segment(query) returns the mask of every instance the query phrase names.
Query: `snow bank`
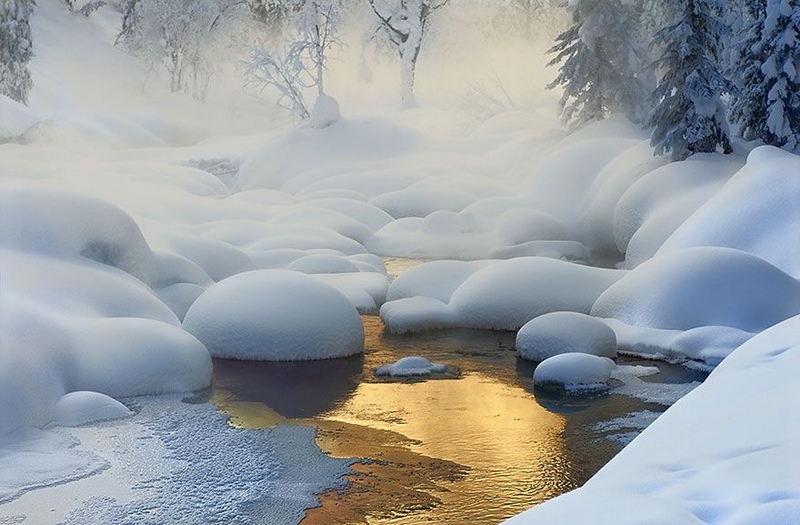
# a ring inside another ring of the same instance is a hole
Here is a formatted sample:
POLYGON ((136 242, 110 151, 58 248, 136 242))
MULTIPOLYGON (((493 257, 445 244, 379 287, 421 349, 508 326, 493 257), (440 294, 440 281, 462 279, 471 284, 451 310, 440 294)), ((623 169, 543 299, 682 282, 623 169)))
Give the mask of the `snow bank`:
POLYGON ((198 298, 187 313, 183 324, 184 328, 204 343, 213 356, 233 359, 290 361, 342 357, 364 352, 364 332, 358 313, 349 300, 336 289, 312 277, 297 272, 274 270, 259 270, 233 276, 214 285, 198 298))
POLYGON ((800 312, 800 283, 767 262, 747 253, 728 248, 698 247, 671 252, 657 257, 636 268, 599 296, 591 311, 592 316, 617 319, 627 324, 654 328, 684 330, 706 326, 727 326, 750 332, 758 332, 800 312))
POLYGON ((608 382, 615 365, 611 359, 582 353, 564 353, 546 359, 539 364, 534 371, 533 377, 535 386, 542 388, 561 388, 570 393, 578 393, 604 389, 608 386, 608 382))
POLYGON ((737 249, 751 253, 769 262, 795 278, 800 278, 800 258, 795 250, 786 248, 797 244, 800 236, 800 160, 798 156, 770 146, 763 146, 752 151, 744 168, 735 174, 727 184, 678 228, 666 241, 658 253, 666 253, 688 247, 699 246, 723 246, 737 249))
POLYGON ((614 214, 614 235, 619 252, 626 254, 625 265, 631 269, 652 257, 672 233, 690 216, 719 190, 742 165, 744 160, 734 156, 725 156, 714 154, 698 154, 684 161, 671 163, 649 172, 631 185, 618 201, 614 214))
POLYGON ((33 130, 40 120, 33 112, 23 105, 11 99, 5 95, 0 94, 0 143, 9 140, 21 138, 33 130))
POLYGON ((652 525, 668 523, 713 523, 717 525, 795 524, 800 516, 800 480, 797 476, 797 459, 800 448, 800 423, 793 403, 800 395, 800 384, 794 379, 800 363, 800 316, 796 316, 761 333, 740 347, 715 370, 705 382, 670 408, 581 488, 538 506, 505 522, 514 525, 541 523, 592 523, 600 525, 652 525))
POLYGON ((375 376, 405 377, 416 376, 425 376, 437 373, 442 373, 446 371, 446 366, 443 364, 433 363, 424 357, 416 356, 408 356, 400 359, 394 363, 380 366, 375 370, 375 376))
POLYGON ((608 325, 597 319, 584 314, 572 312, 553 312, 538 317, 526 323, 518 332, 516 338, 517 353, 521 358, 540 362, 559 354, 568 353, 582 353, 612 358, 616 357, 617 342, 615 333, 608 325))

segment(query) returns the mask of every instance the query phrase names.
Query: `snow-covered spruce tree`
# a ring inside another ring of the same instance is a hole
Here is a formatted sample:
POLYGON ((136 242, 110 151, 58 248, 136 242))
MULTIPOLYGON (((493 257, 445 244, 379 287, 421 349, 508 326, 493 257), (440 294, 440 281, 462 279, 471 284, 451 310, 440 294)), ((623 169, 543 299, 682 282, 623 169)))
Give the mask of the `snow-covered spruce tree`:
POLYGON ((669 154, 673 160, 683 160, 695 153, 721 151, 726 154, 732 151, 729 137, 725 106, 722 100, 723 94, 731 90, 732 86, 720 71, 718 42, 731 30, 721 19, 723 4, 720 0, 675 0, 671 5, 674 20, 657 32, 654 38, 654 46, 662 50, 660 57, 654 63, 660 78, 654 93, 655 107, 650 115, 649 123, 652 130, 651 142, 657 155, 669 154))
POLYGON ((585 123, 602 119, 614 112, 623 112, 632 122, 642 122, 645 113, 646 91, 642 78, 644 53, 637 40, 641 15, 634 2, 627 0, 571 0, 569 6, 572 12, 572 23, 569 28, 558 36, 556 44, 548 52, 555 55, 548 65, 561 64, 558 75, 548 88, 563 87, 564 92, 560 102, 562 118, 566 125, 578 126, 585 123))
POLYGON ((29 22, 35 4, 33 0, 0 0, 0 94, 22 103, 27 103, 27 99, 33 84, 28 67, 29 62, 33 55, 32 38, 29 22))
POLYGON ((432 14, 448 4, 450 0, 372 0, 368 0, 370 6, 377 19, 376 25, 369 38, 382 38, 395 48, 399 55, 401 66, 400 78, 401 102, 404 108, 416 107, 417 103, 414 90, 416 67, 419 56, 430 21, 432 14))
POLYGON ((800 40, 800 3, 796 0, 766 0, 760 41, 751 47, 743 60, 751 60, 760 66, 759 71, 752 71, 737 102, 737 108, 746 106, 736 116, 742 115, 742 127, 768 144, 794 151, 800 147, 800 40))
MULTIPOLYGON (((285 24, 285 41, 276 48, 262 41, 251 47, 249 57, 245 65, 245 73, 248 83, 263 88, 272 88, 278 91, 278 104, 302 119, 308 118, 311 113, 305 95, 307 90, 315 89, 318 95, 325 94, 324 81, 329 52, 334 47, 342 45, 338 35, 340 22, 338 0, 290 0, 283 4, 284 9, 273 11, 282 17, 285 24)), ((268 20, 267 27, 276 27, 277 22, 268 20)))
POLYGON ((738 16, 731 17, 730 23, 734 28, 735 38, 733 38, 727 58, 726 75, 736 88, 731 98, 729 118, 731 122, 737 124, 739 134, 749 141, 760 137, 766 128, 767 101, 766 78, 762 70, 766 58, 762 41, 763 32, 766 15, 766 0, 745 2, 740 8, 735 10, 738 16))

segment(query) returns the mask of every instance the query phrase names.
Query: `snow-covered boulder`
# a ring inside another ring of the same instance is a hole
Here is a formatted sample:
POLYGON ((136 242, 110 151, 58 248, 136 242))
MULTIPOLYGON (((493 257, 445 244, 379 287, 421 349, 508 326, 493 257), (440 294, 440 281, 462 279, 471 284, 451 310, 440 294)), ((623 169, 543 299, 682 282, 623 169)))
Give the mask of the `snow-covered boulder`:
POLYGON ((615 364, 611 359, 582 353, 565 353, 548 358, 539 364, 534 371, 533 379, 536 386, 546 388, 560 388, 569 393, 576 393, 599 390, 606 388, 615 364))
POLYGON ((64 395, 55 404, 52 424, 60 426, 79 426, 94 422, 128 417, 134 413, 120 402, 106 395, 97 392, 87 391, 76 391, 64 395))
POLYGON ((387 296, 388 302, 418 295, 436 299, 444 303, 448 303, 453 293, 467 278, 480 269, 480 263, 460 261, 443 260, 426 263, 411 269, 398 276, 390 285, 387 296))
POLYGON ((338 102, 331 96, 324 94, 320 94, 317 98, 311 112, 310 121, 311 127, 315 129, 321 129, 332 125, 338 122, 340 118, 340 110, 338 102))
POLYGON ((667 240, 658 253, 662 254, 688 247, 699 246, 721 246, 734 248, 751 253, 767 261, 796 278, 800 278, 800 260, 797 249, 790 249, 800 243, 800 158, 796 155, 771 146, 763 146, 751 151, 745 167, 735 174, 725 186, 680 226, 667 240))
POLYGON ((400 359, 394 363, 380 366, 375 370, 375 376, 405 377, 416 376, 425 376, 437 373, 444 373, 446 370, 446 365, 437 363, 433 363, 424 357, 416 356, 408 356, 400 359))
POLYGON ((599 296, 591 311, 592 316, 604 318, 614 318, 630 325, 666 329, 687 330, 703 326, 727 326, 750 332, 758 332, 800 313, 800 283, 769 263, 750 254, 729 248, 699 247, 673 251, 650 260, 635 269, 599 296))
POLYGON ((385 303, 380 310, 380 318, 390 332, 399 334, 449 328, 457 325, 454 313, 447 304, 433 297, 414 296, 400 299, 385 303))
POLYGON ((614 331, 607 325, 600 320, 584 314, 573 312, 553 312, 538 317, 525 324, 519 331, 516 338, 516 348, 519 356, 524 359, 535 361, 543 361, 553 356, 565 353, 582 353, 612 358, 616 357, 616 336, 614 331))
POLYGON ((183 325, 185 329, 204 343, 213 356, 232 359, 291 361, 342 357, 364 352, 364 330, 357 310, 341 292, 313 277, 296 272, 276 270, 258 270, 237 275, 217 283, 198 298, 187 313, 183 325))
POLYGON ((556 311, 569 311, 589 313, 597 297, 620 278, 625 272, 588 267, 553 259, 538 257, 525 257, 499 262, 489 265, 470 276, 453 293, 449 305, 453 310, 459 326, 485 329, 516 330, 532 319, 543 314, 556 311))

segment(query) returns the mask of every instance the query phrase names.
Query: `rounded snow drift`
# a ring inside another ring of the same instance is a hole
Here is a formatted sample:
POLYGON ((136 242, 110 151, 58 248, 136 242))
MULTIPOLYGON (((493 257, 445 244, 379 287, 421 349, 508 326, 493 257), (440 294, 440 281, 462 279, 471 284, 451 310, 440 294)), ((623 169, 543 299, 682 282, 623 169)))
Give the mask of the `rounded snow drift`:
POLYGON ((525 324, 518 333, 516 339, 516 346, 519 357, 534 361, 542 361, 554 356, 566 353, 580 353, 612 358, 616 356, 617 341, 615 333, 608 325, 597 319, 584 314, 572 312, 553 312, 538 317, 525 324))
POLYGON ((548 358, 538 365, 533 374, 534 383, 536 387, 562 389, 568 393, 580 393, 605 389, 608 385, 611 372, 615 366, 615 362, 608 358, 579 353, 567 353, 548 358))
POLYGON ((52 423, 59 426, 66 426, 70 427, 83 425, 94 422, 128 417, 134 413, 118 401, 102 393, 90 391, 76 391, 64 395, 55 403, 52 423))
POLYGON ((204 343, 213 357, 249 360, 286 361, 322 359, 350 356, 364 351, 364 332, 358 311, 343 294, 331 286, 315 278, 301 273, 282 270, 260 270, 236 275, 217 283, 200 296, 185 315, 184 328, 204 343))
POLYGON ((374 372, 376 376, 406 377, 413 376, 420 376, 429 375, 433 373, 444 373, 447 367, 443 364, 433 363, 424 357, 416 356, 409 356, 398 360, 395 363, 381 366, 374 372))

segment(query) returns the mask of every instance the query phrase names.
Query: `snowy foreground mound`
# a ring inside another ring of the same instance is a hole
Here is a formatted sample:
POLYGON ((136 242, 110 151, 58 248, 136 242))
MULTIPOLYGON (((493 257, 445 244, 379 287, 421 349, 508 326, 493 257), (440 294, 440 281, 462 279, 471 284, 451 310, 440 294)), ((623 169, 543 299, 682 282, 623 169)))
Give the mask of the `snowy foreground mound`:
POLYGON ((763 332, 739 348, 713 372, 706 382, 675 404, 581 488, 538 506, 506 522, 515 525, 547 523, 591 523, 601 525, 715 524, 720 525, 794 525, 800 521, 800 480, 796 453, 800 448, 800 420, 794 405, 800 394, 800 385, 795 377, 800 365, 800 315, 763 332))
POLYGON ((183 325, 186 330, 203 342, 214 357, 254 360, 290 361, 342 357, 364 352, 364 332, 359 314, 346 297, 334 288, 302 273, 278 270, 261 270, 239 274, 224 280, 211 287, 196 300, 187 313, 183 325))

